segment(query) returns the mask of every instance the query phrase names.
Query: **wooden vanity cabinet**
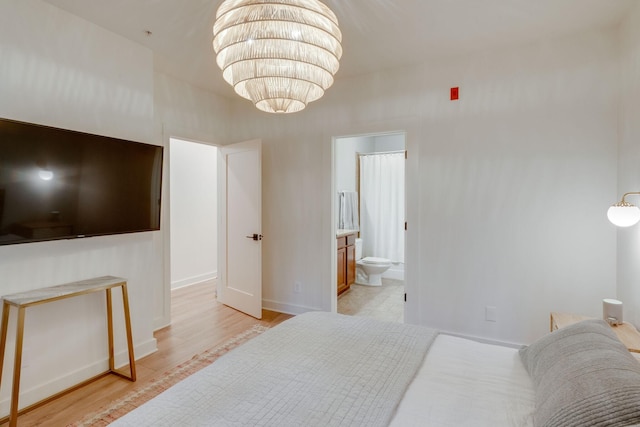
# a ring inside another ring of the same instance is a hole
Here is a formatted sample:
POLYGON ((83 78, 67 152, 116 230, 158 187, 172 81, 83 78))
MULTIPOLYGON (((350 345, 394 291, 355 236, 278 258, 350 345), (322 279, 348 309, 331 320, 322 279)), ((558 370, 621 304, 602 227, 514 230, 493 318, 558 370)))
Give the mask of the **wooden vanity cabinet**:
POLYGON ((356 233, 337 237, 337 294, 339 295, 350 288, 351 284, 355 282, 356 265, 355 252, 355 243, 356 233))

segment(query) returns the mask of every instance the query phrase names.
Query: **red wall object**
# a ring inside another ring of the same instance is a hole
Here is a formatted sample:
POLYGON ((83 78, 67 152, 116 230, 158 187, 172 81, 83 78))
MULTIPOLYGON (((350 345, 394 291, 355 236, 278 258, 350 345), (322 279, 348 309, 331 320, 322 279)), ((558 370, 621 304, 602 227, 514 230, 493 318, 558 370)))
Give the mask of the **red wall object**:
POLYGON ((458 100, 459 98, 459 87, 452 87, 450 90, 450 100, 458 100))

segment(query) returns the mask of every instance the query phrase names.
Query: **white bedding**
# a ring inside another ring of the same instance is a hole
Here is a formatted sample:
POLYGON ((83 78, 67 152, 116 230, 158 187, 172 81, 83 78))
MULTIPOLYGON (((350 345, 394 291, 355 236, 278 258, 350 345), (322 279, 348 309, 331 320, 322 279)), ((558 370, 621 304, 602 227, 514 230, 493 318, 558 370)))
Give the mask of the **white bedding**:
POLYGON ((430 345, 438 333, 434 330, 422 327, 329 313, 314 312, 299 315, 284 322, 221 357, 214 363, 197 372, 116 421, 112 425, 132 427, 257 426, 298 427, 302 426, 387 427, 404 393, 423 361, 430 345))
POLYGON ((361 426, 426 427, 470 426, 479 427, 531 427, 534 404, 533 385, 515 349, 486 344, 446 335, 437 335, 434 330, 415 326, 326 313, 309 313, 293 318, 253 339, 113 423, 118 426, 279 426, 361 426))
POLYGON ((446 427, 450 426, 497 427, 527 427, 533 425, 534 395, 533 384, 516 350, 511 348, 487 344, 447 335, 439 335, 431 346, 424 363, 406 392, 391 423, 391 427, 429 426, 446 427))

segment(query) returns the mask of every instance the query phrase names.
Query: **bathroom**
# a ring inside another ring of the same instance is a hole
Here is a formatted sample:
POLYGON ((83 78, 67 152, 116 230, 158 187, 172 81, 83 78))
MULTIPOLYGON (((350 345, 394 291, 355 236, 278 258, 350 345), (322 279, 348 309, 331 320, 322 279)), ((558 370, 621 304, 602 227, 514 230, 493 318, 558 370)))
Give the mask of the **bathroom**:
MULTIPOLYGON (((345 280, 352 275, 351 282, 342 292, 338 284, 337 311, 342 314, 359 315, 402 322, 404 318, 404 273, 405 175, 404 171, 405 155, 405 133, 398 132, 382 134, 336 138, 334 151, 335 157, 334 176, 336 200, 336 212, 337 238, 348 236, 353 247, 348 247, 355 258, 355 274, 347 272, 345 280)), ((342 250, 338 242, 338 251, 342 250)))

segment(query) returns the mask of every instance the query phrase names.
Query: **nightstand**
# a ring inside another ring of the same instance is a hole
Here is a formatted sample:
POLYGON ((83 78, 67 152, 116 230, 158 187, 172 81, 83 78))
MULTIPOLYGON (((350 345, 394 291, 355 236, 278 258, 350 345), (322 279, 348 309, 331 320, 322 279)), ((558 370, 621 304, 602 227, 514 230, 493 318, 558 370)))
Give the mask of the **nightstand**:
MULTIPOLYGON (((636 358, 639 358, 640 354, 640 332, 631 324, 627 322, 623 322, 623 325, 611 326, 613 330, 623 344, 627 347, 630 352, 635 353, 636 358)), ((558 313, 552 312, 550 316, 550 330, 552 331, 583 320, 592 319, 592 318, 580 315, 565 313, 558 313)))

